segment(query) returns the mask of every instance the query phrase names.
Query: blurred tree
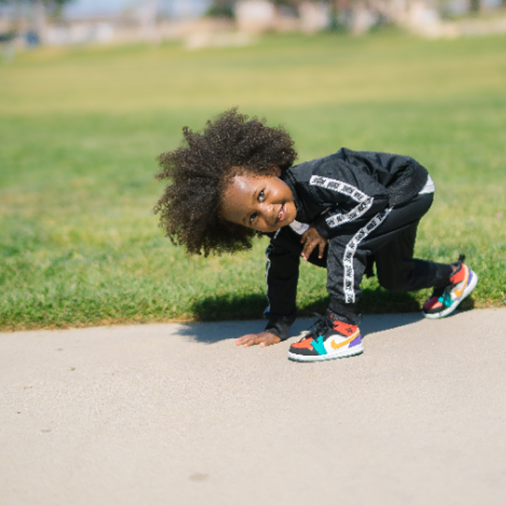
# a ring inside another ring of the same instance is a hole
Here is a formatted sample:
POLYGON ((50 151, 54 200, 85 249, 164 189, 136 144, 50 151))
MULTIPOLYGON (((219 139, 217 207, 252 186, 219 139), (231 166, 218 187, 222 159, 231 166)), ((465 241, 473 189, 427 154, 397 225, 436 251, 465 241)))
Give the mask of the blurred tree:
POLYGON ((35 29, 40 40, 43 44, 46 38, 47 20, 47 15, 50 14, 54 16, 60 16, 63 8, 65 4, 69 3, 73 0, 28 0, 28 3, 33 4, 35 29))
POLYGON ((227 17, 231 18, 234 17, 234 7, 237 0, 214 0, 211 6, 207 12, 207 15, 214 17, 227 17))
POLYGON ((0 0, 0 4, 7 5, 19 6, 20 4, 24 4, 28 5, 33 4, 41 4, 46 9, 53 14, 59 14, 64 5, 73 1, 74 0, 0 0))
POLYGON ((470 3, 470 8, 472 12, 479 12, 481 8, 481 0, 471 0, 470 3))
POLYGON ((65 5, 73 1, 74 0, 0 0, 0 4, 7 5, 12 5, 21 16, 25 19, 25 24, 27 21, 26 16, 33 18, 35 31, 37 32, 39 39, 43 40, 46 29, 46 21, 47 15, 56 16, 60 16, 65 5), (29 12, 31 9, 31 17, 29 12))

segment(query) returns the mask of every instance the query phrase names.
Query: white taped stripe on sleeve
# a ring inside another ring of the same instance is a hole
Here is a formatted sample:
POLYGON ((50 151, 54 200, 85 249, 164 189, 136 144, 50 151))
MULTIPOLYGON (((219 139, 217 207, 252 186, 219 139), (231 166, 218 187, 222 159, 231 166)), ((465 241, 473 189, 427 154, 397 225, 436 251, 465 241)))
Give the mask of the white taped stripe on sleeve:
POLYGON ((357 188, 351 185, 335 179, 318 176, 312 176, 310 179, 310 184, 316 186, 328 189, 347 196, 354 200, 359 204, 347 213, 337 213, 327 217, 325 221, 330 228, 335 228, 341 225, 355 220, 367 213, 373 204, 374 200, 373 197, 368 196, 357 188))
POLYGON ((368 200, 361 203, 357 206, 347 213, 337 213, 328 217, 325 221, 330 228, 334 228, 346 223, 353 221, 357 219, 366 213, 371 207, 373 203, 374 199, 369 196, 368 200))
POLYGON ((321 176, 312 175, 309 181, 310 185, 317 186, 331 190, 344 195, 348 196, 354 200, 359 203, 365 202, 370 197, 357 188, 345 182, 334 179, 321 176))

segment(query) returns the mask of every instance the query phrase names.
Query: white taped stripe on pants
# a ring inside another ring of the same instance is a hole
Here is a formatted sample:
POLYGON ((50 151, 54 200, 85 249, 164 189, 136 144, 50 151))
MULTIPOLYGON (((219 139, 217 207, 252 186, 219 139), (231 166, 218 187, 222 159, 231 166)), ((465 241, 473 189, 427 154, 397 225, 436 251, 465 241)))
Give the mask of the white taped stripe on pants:
POLYGON ((363 227, 354 235, 350 242, 346 245, 343 260, 344 273, 343 282, 343 286, 345 298, 345 302, 348 304, 355 302, 354 269, 353 263, 356 250, 359 244, 374 230, 383 222, 392 210, 392 208, 388 208, 376 214, 364 227, 363 227))

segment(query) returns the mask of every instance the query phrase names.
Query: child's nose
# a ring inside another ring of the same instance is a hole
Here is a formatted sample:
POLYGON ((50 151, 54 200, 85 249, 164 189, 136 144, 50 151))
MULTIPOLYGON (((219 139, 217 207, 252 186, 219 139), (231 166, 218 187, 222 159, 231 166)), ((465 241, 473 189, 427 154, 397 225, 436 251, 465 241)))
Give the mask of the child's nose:
POLYGON ((262 202, 261 204, 260 202, 261 213, 265 215, 270 215, 268 214, 272 212, 272 204, 266 203, 267 202, 262 202))
POLYGON ((272 221, 273 218, 274 208, 273 204, 263 202, 262 204, 261 202, 261 213, 265 220, 268 221, 272 221))

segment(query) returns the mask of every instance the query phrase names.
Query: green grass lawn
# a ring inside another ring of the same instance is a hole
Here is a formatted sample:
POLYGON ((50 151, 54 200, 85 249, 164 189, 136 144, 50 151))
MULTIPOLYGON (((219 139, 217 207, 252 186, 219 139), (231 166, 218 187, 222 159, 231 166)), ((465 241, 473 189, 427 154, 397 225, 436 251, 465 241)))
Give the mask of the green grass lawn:
MULTIPOLYGON (((300 161, 329 154, 342 147, 395 152, 412 155, 430 170, 437 187, 435 204, 420 226, 416 255, 439 261, 454 261, 462 251, 481 281, 466 307, 502 306, 506 304, 506 37, 427 41, 398 34, 379 34, 363 37, 324 34, 312 37, 297 35, 269 36, 253 47, 187 51, 175 45, 66 50, 48 49, 19 54, 14 62, 0 64, 0 329, 74 326, 181 319, 259 318, 265 306, 263 240, 259 240, 251 251, 233 256, 189 258, 164 237, 152 209, 163 189, 154 179, 157 154, 178 147, 183 124, 200 129, 208 118, 235 105, 244 113, 266 117, 270 124, 283 124, 295 138, 300 161)), ((379 288, 375 279, 363 281, 362 312, 416 311, 428 292, 394 295, 379 288)), ((325 271, 303 264, 298 300, 302 313, 325 308, 325 271)))

